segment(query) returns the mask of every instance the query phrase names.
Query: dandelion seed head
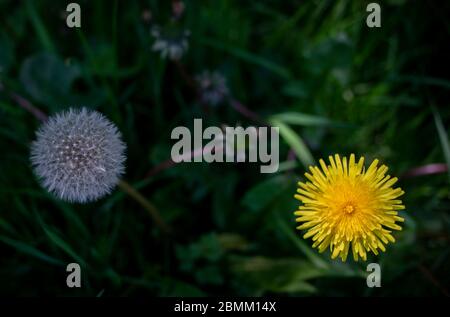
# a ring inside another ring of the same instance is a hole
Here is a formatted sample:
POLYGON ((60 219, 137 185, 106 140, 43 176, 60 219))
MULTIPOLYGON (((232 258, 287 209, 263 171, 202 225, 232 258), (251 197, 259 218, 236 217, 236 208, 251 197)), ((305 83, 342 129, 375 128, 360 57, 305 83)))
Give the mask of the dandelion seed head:
POLYGON ((111 192, 118 182, 120 177, 124 172, 125 152, 126 145, 121 141, 121 135, 116 126, 100 113, 95 111, 83 108, 79 109, 70 109, 50 117, 39 129, 36 134, 37 138, 31 145, 31 162, 35 173, 41 182, 42 186, 62 200, 73 202, 84 203, 94 201, 111 192))

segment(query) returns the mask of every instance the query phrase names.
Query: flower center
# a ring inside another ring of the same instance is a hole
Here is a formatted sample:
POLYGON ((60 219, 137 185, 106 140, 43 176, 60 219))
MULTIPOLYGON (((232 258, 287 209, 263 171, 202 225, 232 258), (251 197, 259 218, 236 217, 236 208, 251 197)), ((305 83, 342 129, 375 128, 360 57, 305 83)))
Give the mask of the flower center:
POLYGON ((348 214, 352 214, 355 210, 354 206, 350 204, 349 204, 344 207, 344 211, 348 214))

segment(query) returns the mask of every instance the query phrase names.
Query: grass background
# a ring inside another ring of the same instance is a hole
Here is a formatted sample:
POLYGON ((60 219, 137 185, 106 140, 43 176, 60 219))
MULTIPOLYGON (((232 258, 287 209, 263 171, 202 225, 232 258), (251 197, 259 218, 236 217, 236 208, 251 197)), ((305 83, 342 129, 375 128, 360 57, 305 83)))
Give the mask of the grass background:
POLYGON ((379 1, 382 7, 382 28, 370 29, 365 25, 367 1, 239 1, 235 0, 185 1, 185 12, 178 21, 171 20, 172 9, 170 1, 78 1, 82 9, 82 29, 66 28, 64 11, 69 1, 28 1, 0 0, 0 294, 18 296, 54 295, 65 296, 130 296, 137 295, 178 296, 237 295, 342 296, 449 295, 450 176, 447 172, 400 179, 406 205, 404 230, 396 234, 397 243, 389 246, 386 253, 368 260, 382 265, 382 288, 366 288, 364 263, 330 261, 328 252, 320 256, 296 230, 293 213, 298 203, 292 198, 308 164, 333 153, 365 155, 368 161, 377 158, 389 166, 392 174, 399 176, 411 169, 432 163, 450 164, 449 129, 450 116, 448 67, 449 3, 430 1, 379 1), (72 106, 87 106, 101 111, 118 125, 128 146, 126 180, 155 205, 174 233, 169 236, 162 234, 144 208, 129 195, 119 190, 98 202, 85 205, 68 204, 54 198, 39 186, 29 165, 29 145, 40 122, 22 107, 25 99, 48 115, 72 106), (170 133, 175 126, 191 126, 194 118, 203 118, 205 125, 257 125, 226 102, 216 107, 200 104, 196 93, 180 73, 181 66, 189 75, 216 69, 226 77, 232 100, 238 100, 261 118, 281 126, 280 171, 275 174, 260 174, 256 164, 180 164, 148 175, 153 169, 170 158, 170 133), (154 40, 149 31, 154 24, 176 31, 190 29, 189 49, 178 64, 164 59, 151 50, 154 40), (72 261, 82 266, 82 289, 67 289, 65 267, 72 261), (144 12, 151 13, 151 19, 142 19, 144 12), (290 150, 297 154, 293 161, 290 150))

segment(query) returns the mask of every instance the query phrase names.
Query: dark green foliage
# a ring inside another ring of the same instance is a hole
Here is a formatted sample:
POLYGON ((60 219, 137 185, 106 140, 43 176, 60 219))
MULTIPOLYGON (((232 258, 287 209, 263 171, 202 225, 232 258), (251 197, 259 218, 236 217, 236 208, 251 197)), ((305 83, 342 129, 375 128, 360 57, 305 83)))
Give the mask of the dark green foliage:
POLYGON ((449 163, 450 81, 446 67, 450 29, 448 19, 450 8, 447 2, 417 1, 382 1, 382 29, 370 29, 365 25, 367 1, 239 1, 235 0, 185 1, 186 9, 179 21, 171 21, 171 1, 78 1, 82 9, 82 29, 70 29, 65 26, 65 1, 29 1, 1 0, 0 11, 0 295, 119 296, 145 295, 160 296, 257 295, 321 296, 378 295, 444 295, 450 290, 450 179, 448 173, 401 179, 399 184, 405 191, 405 229, 395 235, 397 243, 388 246, 386 253, 368 260, 382 265, 382 288, 369 290, 366 285, 366 264, 331 262, 329 254, 319 255, 295 228, 293 213, 299 204, 293 199, 297 181, 302 179, 307 165, 333 153, 364 155, 369 162, 376 157, 389 166, 391 175, 400 176, 410 169, 432 163, 449 163), (19 106, 17 95, 24 97, 44 113, 51 114, 71 106, 84 106, 97 109, 117 124, 127 145, 127 168, 125 178, 156 206, 174 233, 168 236, 161 233, 144 209, 128 195, 118 189, 112 195, 89 205, 68 204, 57 200, 39 186, 29 164, 29 147, 39 123, 34 116, 19 106), (206 70, 219 70, 227 79, 231 95, 267 122, 280 126, 280 172, 260 175, 258 164, 206 163, 177 164, 155 172, 154 168, 170 158, 170 133, 175 126, 192 126, 193 118, 204 118, 204 125, 259 125, 226 103, 214 108, 199 104, 197 94, 187 82, 176 63, 161 58, 151 50, 154 40, 149 31, 152 25, 190 31, 189 49, 179 63, 192 76, 206 70), (66 288, 66 264, 76 262, 82 266, 82 289, 66 288), (146 9, 151 12, 151 22, 141 19, 146 9), (295 162, 287 159, 290 149, 298 156, 295 162))

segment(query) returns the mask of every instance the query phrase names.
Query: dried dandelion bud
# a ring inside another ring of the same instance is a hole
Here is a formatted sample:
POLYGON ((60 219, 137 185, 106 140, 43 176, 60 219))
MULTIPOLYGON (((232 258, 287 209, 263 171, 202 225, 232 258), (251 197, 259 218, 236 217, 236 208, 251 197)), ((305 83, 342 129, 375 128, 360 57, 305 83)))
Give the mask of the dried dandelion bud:
POLYGON ((196 76, 195 80, 198 86, 200 95, 200 101, 205 104, 216 106, 222 103, 229 95, 229 91, 225 77, 220 73, 216 71, 212 72, 206 70, 196 76))
POLYGON ((35 173, 41 181, 42 186, 64 201, 84 203, 96 200, 111 192, 116 185, 124 171, 125 151, 126 146, 121 140, 121 135, 116 126, 100 113, 83 107, 82 109, 71 109, 57 114, 49 118, 40 128, 37 133, 37 138, 31 145, 31 160, 35 173))
POLYGON ((162 28, 158 26, 154 26, 151 30, 151 33, 155 40, 151 50, 159 52, 162 59, 168 58, 171 60, 176 61, 180 60, 183 55, 187 52, 189 46, 188 42, 190 35, 190 31, 188 30, 166 27, 167 28, 162 28))

